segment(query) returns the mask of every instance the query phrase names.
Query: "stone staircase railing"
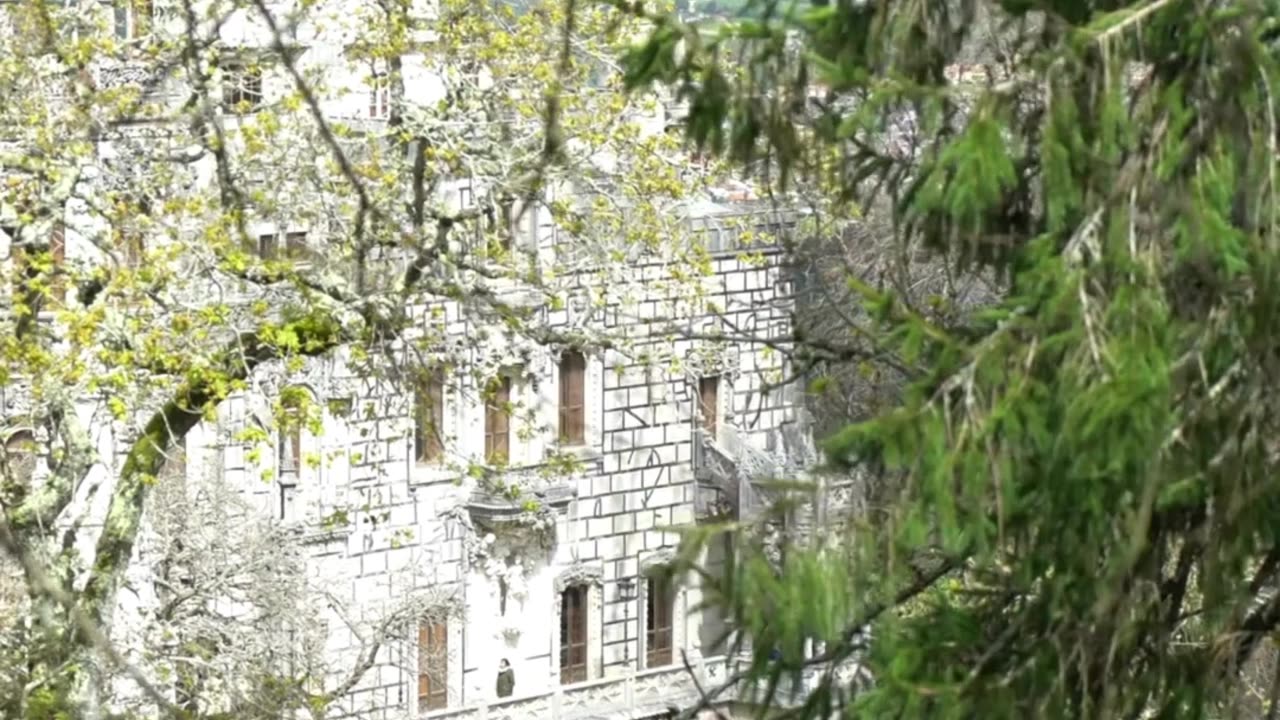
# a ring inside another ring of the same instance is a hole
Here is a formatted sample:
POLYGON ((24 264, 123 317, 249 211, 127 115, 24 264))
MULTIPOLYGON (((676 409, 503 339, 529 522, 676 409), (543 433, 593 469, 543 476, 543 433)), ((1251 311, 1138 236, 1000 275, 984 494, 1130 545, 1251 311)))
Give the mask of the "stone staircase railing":
POLYGON ((756 484, 760 481, 781 478, 783 470, 781 464, 769 453, 756 448, 746 441, 735 427, 727 425, 720 428, 716 439, 704 429, 695 430, 693 446, 693 462, 695 478, 700 485, 696 510, 702 515, 728 514, 738 518, 749 517, 769 501, 767 494, 756 484))

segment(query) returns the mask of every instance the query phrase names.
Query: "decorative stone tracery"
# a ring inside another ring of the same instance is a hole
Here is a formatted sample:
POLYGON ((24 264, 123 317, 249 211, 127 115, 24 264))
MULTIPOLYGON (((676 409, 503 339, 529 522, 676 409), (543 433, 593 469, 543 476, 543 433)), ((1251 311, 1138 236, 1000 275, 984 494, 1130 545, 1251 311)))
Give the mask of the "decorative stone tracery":
POLYGON ((599 587, 603 585, 604 570, 602 566, 597 564, 576 563, 560 573, 554 580, 554 589, 557 594, 561 593, 567 588, 580 585, 599 587))

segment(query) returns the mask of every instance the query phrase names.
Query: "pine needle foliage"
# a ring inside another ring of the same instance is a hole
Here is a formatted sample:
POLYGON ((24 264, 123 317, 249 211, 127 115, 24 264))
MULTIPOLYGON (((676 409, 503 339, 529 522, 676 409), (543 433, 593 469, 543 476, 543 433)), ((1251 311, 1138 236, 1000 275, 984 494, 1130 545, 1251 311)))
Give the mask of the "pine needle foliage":
POLYGON ((632 85, 669 84, 690 101, 689 142, 771 170, 780 186, 801 175, 822 180, 831 193, 866 203, 876 193, 890 197, 902 247, 928 247, 967 272, 998 272, 1008 283, 1000 301, 955 327, 939 327, 882 290, 860 288, 877 324, 876 345, 916 371, 897 407, 827 438, 826 454, 835 467, 861 467, 896 479, 894 501, 882 512, 849 520, 840 533, 769 559, 743 534, 734 545, 736 568, 709 593, 735 620, 738 648, 753 653, 744 677, 785 717, 1180 718, 1235 717, 1242 668, 1273 642, 1280 620, 1280 442, 1280 416, 1273 379, 1280 375, 1280 207, 1277 202, 1278 5, 1270 0, 920 0, 784 4, 757 1, 753 19, 700 29, 657 15, 653 34, 625 58, 632 85), (811 670, 822 678, 799 707, 783 711, 774 688, 811 670), (865 656, 875 682, 861 690, 826 669, 833 662, 865 656), (956 63, 977 56, 983 72, 955 73, 956 63))

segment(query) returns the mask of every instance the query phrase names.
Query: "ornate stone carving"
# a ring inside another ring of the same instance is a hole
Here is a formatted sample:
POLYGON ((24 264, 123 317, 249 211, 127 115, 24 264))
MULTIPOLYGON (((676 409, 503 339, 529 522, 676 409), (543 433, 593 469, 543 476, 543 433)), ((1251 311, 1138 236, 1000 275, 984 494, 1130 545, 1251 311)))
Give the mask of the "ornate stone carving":
POLYGON ((578 585, 603 586, 603 566, 596 564, 576 563, 565 570, 557 576, 554 582, 555 593, 561 593, 567 588, 578 585))
POLYGON ((642 576, 656 569, 674 564, 677 557, 677 552, 676 548, 662 548, 651 553, 641 559, 639 564, 642 576))
POLYGON ((104 66, 98 71, 98 84, 101 89, 110 89, 130 85, 135 85, 146 88, 157 81, 158 75, 154 70, 145 64, 127 64, 104 66))

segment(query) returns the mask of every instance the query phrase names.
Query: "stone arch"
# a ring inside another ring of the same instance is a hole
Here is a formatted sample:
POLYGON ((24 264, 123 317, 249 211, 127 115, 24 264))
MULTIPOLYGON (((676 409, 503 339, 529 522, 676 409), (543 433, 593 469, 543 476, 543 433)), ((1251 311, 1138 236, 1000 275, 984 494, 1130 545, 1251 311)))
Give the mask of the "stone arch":
POLYGON ((569 587, 582 586, 587 587, 587 681, 601 678, 603 671, 603 590, 604 573, 602 564, 578 562, 560 572, 553 581, 554 594, 552 605, 552 683, 559 683, 561 666, 561 633, 562 595, 569 587))
POLYGON ((319 438, 311 429, 307 420, 308 415, 300 412, 290 418, 290 406, 296 405, 319 413, 322 423, 327 413, 315 389, 307 383, 292 383, 281 386, 277 396, 283 415, 274 423, 273 444, 276 480, 279 487, 279 519, 287 521, 299 520, 305 512, 303 498, 312 499, 319 476, 318 471, 307 459, 319 453, 319 438))
POLYGON ((677 557, 677 552, 676 548, 670 547, 668 548, 661 548, 645 554, 641 558, 639 563, 642 576, 646 576, 660 568, 673 565, 677 557))
POLYGON ((696 401, 699 380, 704 377, 714 375, 720 378, 718 417, 726 424, 732 424, 735 420, 734 390, 741 374, 741 358, 737 348, 709 341, 703 341, 695 344, 685 355, 685 366, 688 372, 687 377, 694 403, 690 410, 690 416, 694 418, 698 417, 696 401))
POLYGON ((26 426, 14 426, 3 431, 4 471, 11 479, 28 485, 34 477, 38 461, 38 448, 34 429, 26 426))
POLYGON ((557 593, 563 592, 566 588, 576 585, 585 585, 599 587, 603 585, 603 567, 598 564, 578 562, 565 569, 557 575, 553 583, 554 588, 557 593))

